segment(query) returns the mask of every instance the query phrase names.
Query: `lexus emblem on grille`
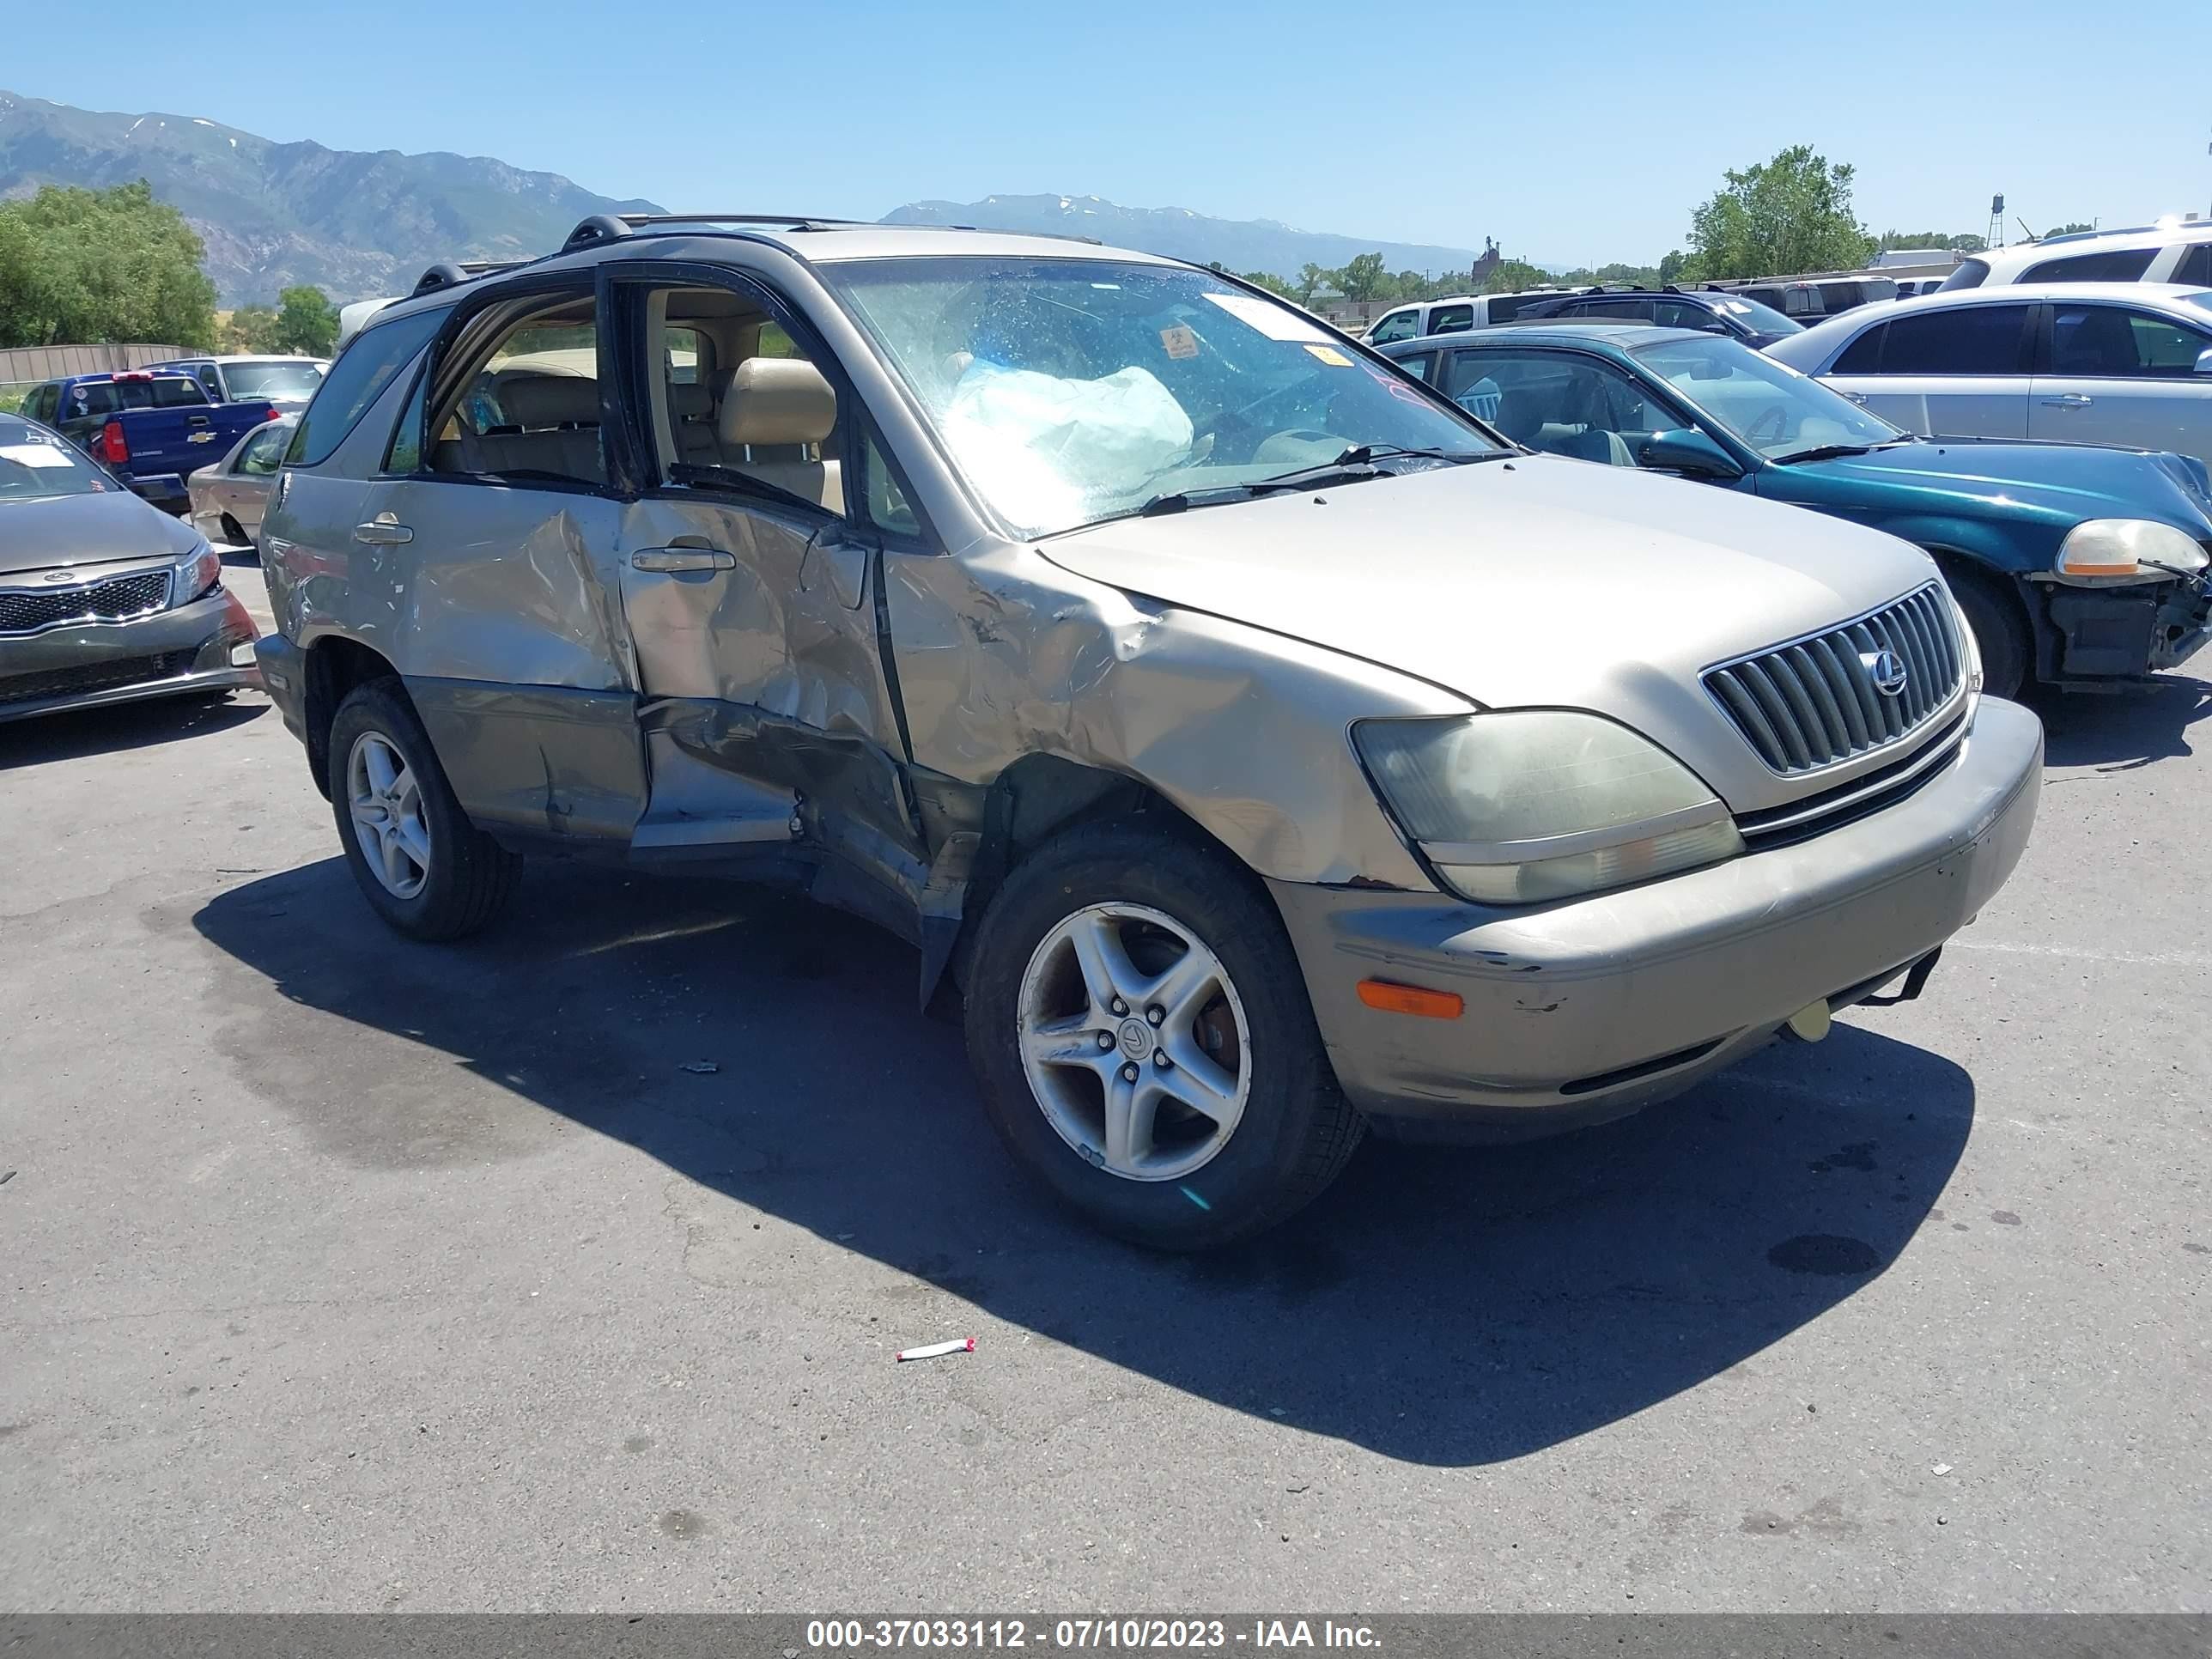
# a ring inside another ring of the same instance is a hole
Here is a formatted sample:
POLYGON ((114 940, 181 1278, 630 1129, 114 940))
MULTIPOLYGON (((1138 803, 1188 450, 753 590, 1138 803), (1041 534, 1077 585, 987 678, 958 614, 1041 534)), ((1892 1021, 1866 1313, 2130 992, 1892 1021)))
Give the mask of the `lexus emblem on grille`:
POLYGON ((1893 650, 1885 649, 1876 652, 1860 653, 1861 663, 1869 674, 1875 690, 1884 696, 1894 697, 1902 693, 1908 681, 1909 672, 1904 660, 1893 650))
POLYGON ((76 573, 67 569, 47 571, 42 577, 42 580, 50 583, 60 583, 72 580, 76 573))

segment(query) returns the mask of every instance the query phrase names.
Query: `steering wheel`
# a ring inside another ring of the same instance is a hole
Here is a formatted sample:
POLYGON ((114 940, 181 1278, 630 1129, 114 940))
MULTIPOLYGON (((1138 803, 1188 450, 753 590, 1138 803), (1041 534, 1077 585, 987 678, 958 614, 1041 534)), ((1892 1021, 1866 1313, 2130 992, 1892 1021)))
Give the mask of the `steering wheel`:
POLYGON ((1778 404, 1771 406, 1749 423, 1745 434, 1747 441, 1755 447, 1782 439, 1786 434, 1788 415, 1784 408, 1778 404))

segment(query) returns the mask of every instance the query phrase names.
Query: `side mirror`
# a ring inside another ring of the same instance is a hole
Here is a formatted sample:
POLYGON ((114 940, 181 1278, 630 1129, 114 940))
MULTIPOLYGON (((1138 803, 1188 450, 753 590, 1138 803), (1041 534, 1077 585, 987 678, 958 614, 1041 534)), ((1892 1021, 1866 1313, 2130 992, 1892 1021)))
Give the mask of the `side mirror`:
POLYGON ((2201 374, 2212 374, 2212 348, 2208 348, 2198 355, 2195 366, 2195 373, 2201 374))
POLYGON ((1744 469, 1705 432, 1692 428, 1680 428, 1655 433, 1639 445, 1637 458, 1639 465, 1649 470, 1676 471, 1690 477, 1719 479, 1740 478, 1744 469))

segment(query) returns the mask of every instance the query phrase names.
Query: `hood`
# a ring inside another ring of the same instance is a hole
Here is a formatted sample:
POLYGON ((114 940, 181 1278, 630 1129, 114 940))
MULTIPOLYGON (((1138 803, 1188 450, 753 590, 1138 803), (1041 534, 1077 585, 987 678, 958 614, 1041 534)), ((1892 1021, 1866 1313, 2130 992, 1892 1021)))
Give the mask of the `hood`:
POLYGON ((93 494, 0 501, 0 575, 43 568, 175 560, 198 544, 200 538, 189 526, 123 489, 112 488, 93 494))
POLYGON ((1666 742, 1658 727, 1713 720, 1696 677, 1704 667, 1850 619, 1930 580, 1935 567, 1919 550, 1885 534, 1749 495, 1619 468, 1541 455, 1446 468, 1102 526, 1045 541, 1042 554, 1079 575, 1345 652, 1421 678, 1487 706, 1562 706, 1604 711, 1666 742))
POLYGON ((2149 518, 2172 526, 2200 540, 2212 535, 2212 490, 2201 462, 2177 454, 2070 444, 1944 440, 1873 451, 1864 455, 1773 467, 1761 475, 1761 489, 1778 497, 1835 505, 1860 503, 1894 509, 1907 503, 1947 513, 2046 521, 2062 532, 2085 520, 2102 518, 2149 518))

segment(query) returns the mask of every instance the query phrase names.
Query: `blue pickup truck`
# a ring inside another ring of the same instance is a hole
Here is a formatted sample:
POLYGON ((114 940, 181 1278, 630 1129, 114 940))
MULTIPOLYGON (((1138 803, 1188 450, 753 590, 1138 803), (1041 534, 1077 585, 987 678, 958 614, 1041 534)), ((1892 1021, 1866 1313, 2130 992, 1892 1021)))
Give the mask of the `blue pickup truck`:
POLYGON ((58 430, 143 499, 181 517, 190 510, 185 479, 191 472, 220 459, 246 431, 279 414, 267 400, 213 404, 198 380, 185 372, 136 370, 69 377, 40 385, 24 400, 22 413, 58 430))

